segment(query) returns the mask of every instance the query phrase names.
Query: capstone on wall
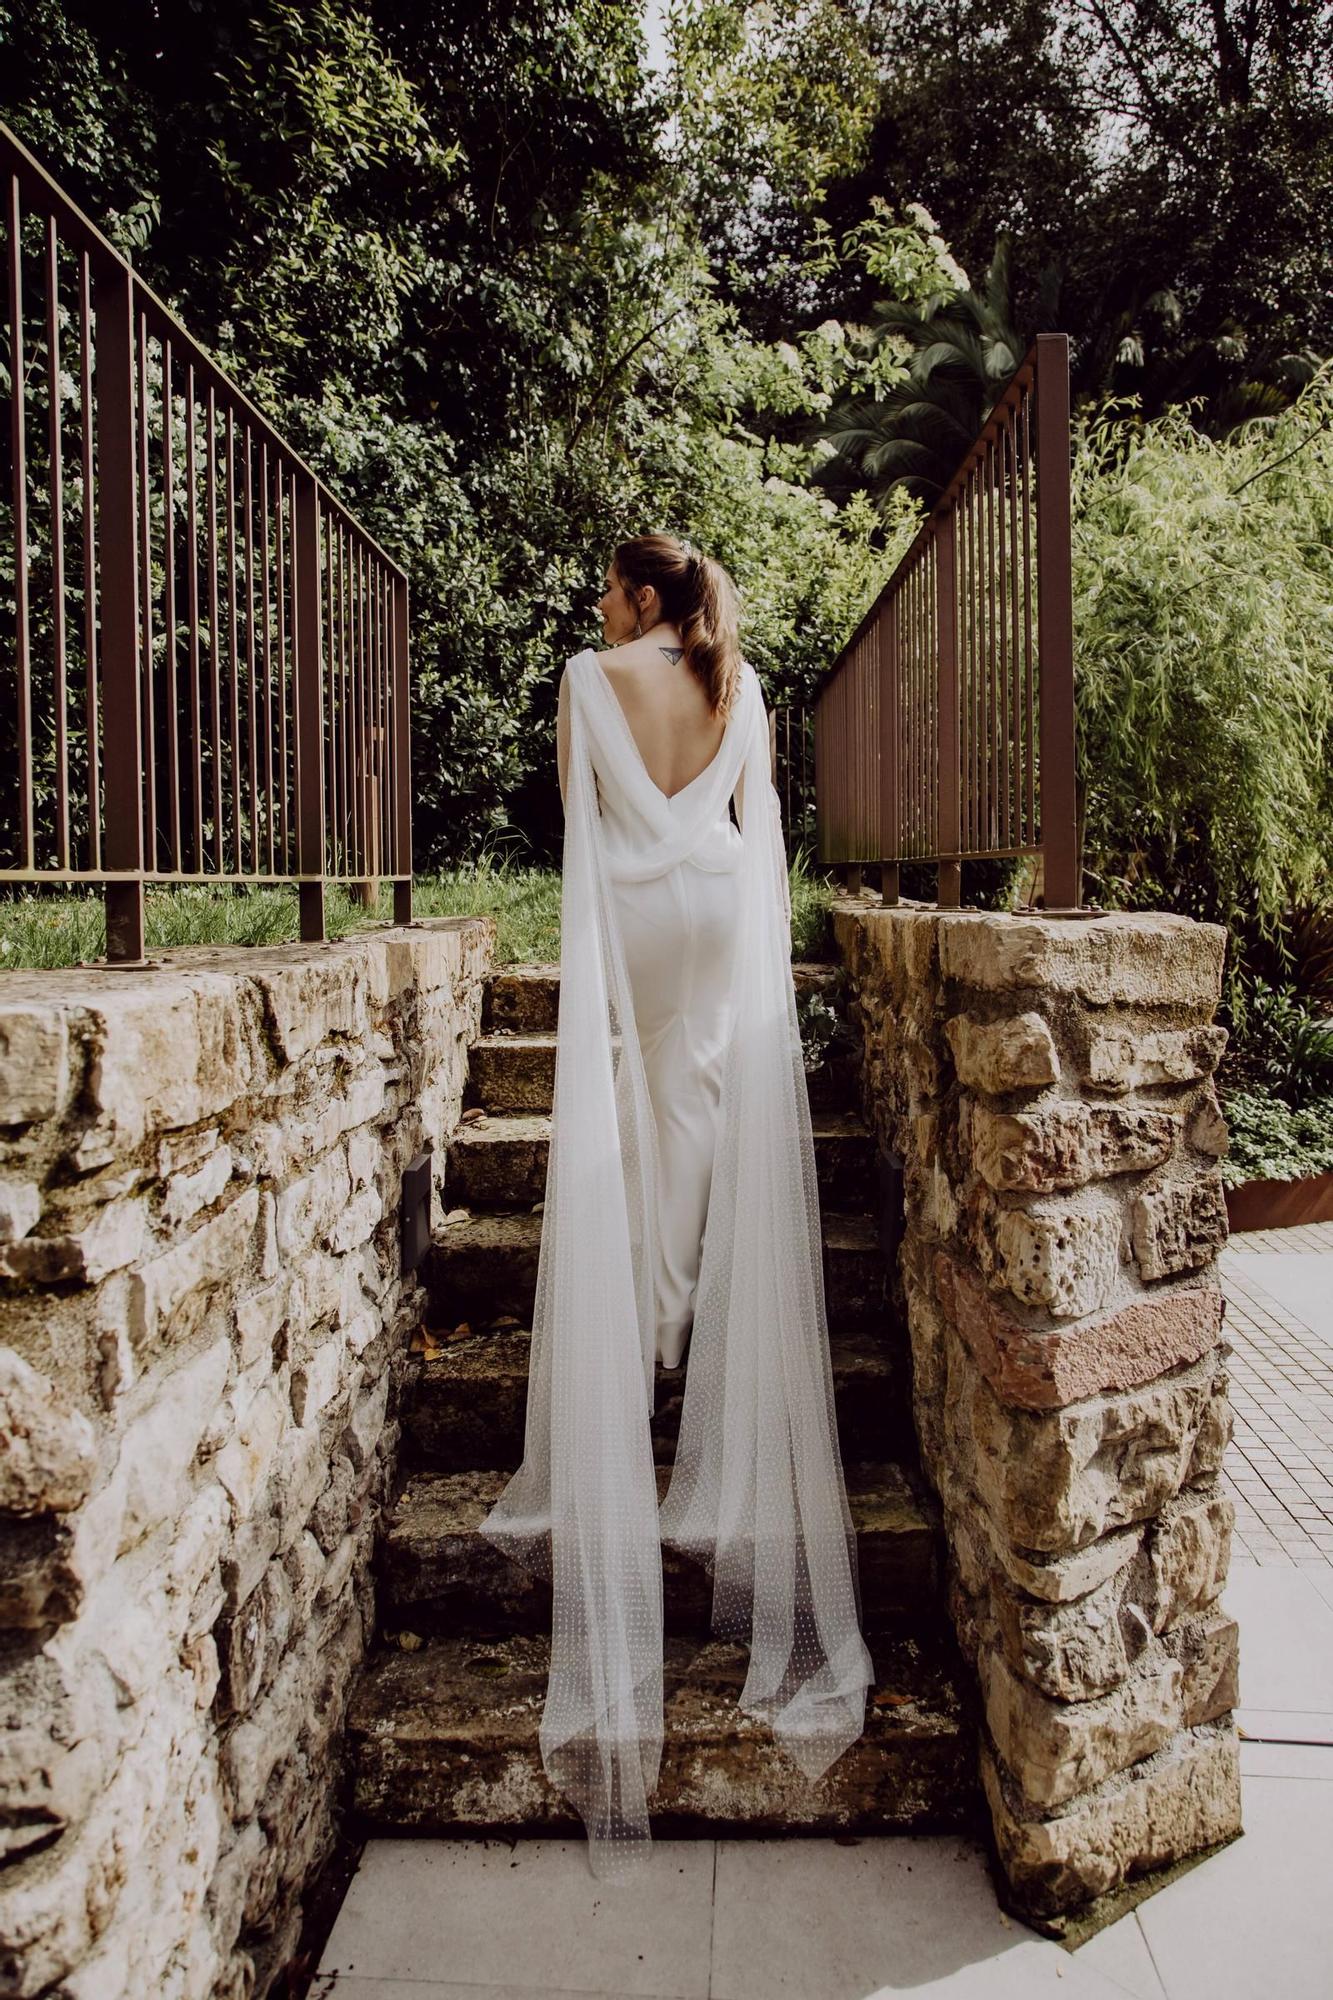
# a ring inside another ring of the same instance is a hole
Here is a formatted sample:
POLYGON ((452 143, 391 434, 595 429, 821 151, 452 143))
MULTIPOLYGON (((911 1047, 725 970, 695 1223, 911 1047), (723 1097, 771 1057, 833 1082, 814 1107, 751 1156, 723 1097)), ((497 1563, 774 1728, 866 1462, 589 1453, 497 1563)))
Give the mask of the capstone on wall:
POLYGON ((1073 920, 878 904, 846 895, 833 918, 861 1036, 863 1104, 886 1156, 902 1162, 905 1218, 898 1273, 912 1359, 913 1411, 924 1467, 941 1500, 947 1542, 949 1611, 980 1696, 982 1771, 1000 1863, 1017 1908, 1040 1918, 1074 1912, 1133 1877, 1240 1832, 1236 1622, 1221 1608, 1234 1510, 1218 1479, 1231 1428, 1216 1253, 1228 1231, 1219 1162, 1227 1132, 1212 1077, 1226 1038, 1215 1022, 1226 933, 1170 914, 1126 914, 1073 920))
POLYGON ((490 919, 456 919, 371 931, 328 945, 170 951, 151 969, 7 974, 0 991, 0 1993, 86 2000, 232 2000, 266 1991, 299 1941, 303 1896, 331 1848, 337 1819, 343 1701, 370 1634, 369 1556, 396 1443, 395 1401, 421 1299, 417 1279, 400 1275, 400 1185, 403 1168, 429 1141, 440 1175, 495 945, 490 919))

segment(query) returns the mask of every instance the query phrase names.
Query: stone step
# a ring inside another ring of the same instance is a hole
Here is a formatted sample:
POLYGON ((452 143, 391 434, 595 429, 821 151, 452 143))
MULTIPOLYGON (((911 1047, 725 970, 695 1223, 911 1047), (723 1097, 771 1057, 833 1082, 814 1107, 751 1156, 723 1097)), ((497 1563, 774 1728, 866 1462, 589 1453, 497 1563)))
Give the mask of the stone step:
MULTIPOLYGON (((738 1711, 748 1653, 736 1644, 672 1636, 664 1644, 665 1730, 660 1779, 651 1808, 655 1834, 707 1837, 728 1832, 830 1834, 923 1831, 981 1832, 974 1723, 960 1693, 965 1676, 946 1634, 934 1627, 868 1637, 877 1673, 864 1734, 814 1785, 776 1748, 769 1726, 738 1711)), ((348 1737, 360 1831, 370 1834, 578 1834, 581 1824, 541 1769, 538 1741, 550 1646, 545 1636, 517 1635, 499 1639, 441 1638, 410 1652, 386 1647, 373 1655, 349 1706, 348 1737)))
MULTIPOLYGON (((555 1032, 501 1029, 482 1035, 470 1045, 466 1102, 499 1114, 515 1112, 550 1112, 553 1098, 557 1036, 555 1032)), ((858 1079, 852 1062, 841 1057, 807 1073, 807 1093, 812 1111, 854 1107, 857 1101, 858 1079)))
MULTIPOLYGON (((476 1532, 509 1477, 500 1469, 449 1474, 418 1473, 410 1476, 386 1519, 376 1558, 380 1623, 387 1633, 500 1635, 551 1630, 551 1595, 547 1583, 534 1579, 476 1532)), ((935 1528, 901 1463, 846 1466, 849 1503, 856 1529, 864 1627, 869 1631, 935 1601, 937 1589, 935 1528)), ((712 1585, 703 1567, 668 1547, 663 1553, 666 1628, 670 1633, 708 1633, 712 1585)), ((671 1469, 658 1467, 659 1500, 665 1495, 671 1469)))
MULTIPOLYGON (((532 1315, 543 1213, 532 1210, 483 1210, 470 1211, 447 1224, 432 1246, 421 1273, 428 1295, 427 1323, 450 1326, 510 1313, 526 1323, 532 1315)), ((885 1312, 885 1272, 876 1224, 870 1215, 825 1208, 821 1211, 826 1305, 830 1323, 879 1328, 885 1312)))
MULTIPOLYGON (((510 1208, 540 1200, 544 1195, 550 1125, 549 1115, 531 1112, 485 1116, 460 1124, 449 1141, 444 1178, 445 1207, 510 1208)), ((812 1112, 812 1133, 821 1201, 850 1208, 865 1207, 874 1185, 874 1143, 859 1115, 837 1110, 812 1112)))
MULTIPOLYGON (((405 1386, 402 1417, 406 1464, 438 1472, 514 1469, 522 1458, 530 1340, 530 1330, 513 1324, 475 1329, 420 1357, 415 1381, 405 1386)), ((844 1462, 914 1461, 917 1456, 910 1404, 910 1385, 885 1343, 866 1329, 835 1326, 829 1332, 840 1448, 844 1462)), ((652 1420, 654 1452, 660 1463, 671 1463, 678 1433, 689 1354, 678 1369, 658 1369, 657 1409, 652 1420)))
MULTIPOLYGON (((492 972, 486 983, 483 999, 482 1027, 485 1034, 501 1028, 527 1033, 553 1033, 557 1022, 559 987, 559 967, 557 963, 514 964, 492 972)), ((842 969, 834 963, 793 963, 793 977, 798 995, 829 986, 842 969)))

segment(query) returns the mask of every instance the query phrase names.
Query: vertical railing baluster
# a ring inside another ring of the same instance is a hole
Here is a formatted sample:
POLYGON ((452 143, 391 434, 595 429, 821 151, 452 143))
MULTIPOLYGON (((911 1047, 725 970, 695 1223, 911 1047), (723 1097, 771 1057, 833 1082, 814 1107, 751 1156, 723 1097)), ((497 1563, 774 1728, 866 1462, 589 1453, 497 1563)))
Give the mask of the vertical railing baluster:
POLYGON ((164 603, 163 612, 165 651, 164 672, 167 726, 169 838, 171 869, 179 874, 183 868, 181 816, 180 741, 179 695, 177 679, 177 635, 174 430, 174 399, 172 383, 172 342, 168 335, 162 339, 163 504, 164 510, 164 603))
POLYGON ((48 216, 45 237, 45 286, 49 444, 48 448, 53 606, 53 653, 56 767, 56 867, 66 872, 71 866, 71 835, 70 831, 64 517, 63 445, 62 438, 63 408, 60 363, 58 242, 54 217, 48 216))
POLYGON ((21 247, 22 209, 18 177, 9 176, 6 211, 7 284, 10 340, 12 499, 14 521, 18 794, 18 868, 30 869, 36 864, 32 756, 31 643, 28 565, 29 560, 25 412, 26 371, 23 330, 22 252, 21 247))
POLYGON ((409 588, 406 578, 397 578, 392 581, 393 601, 394 852, 393 865, 395 875, 402 878, 394 883, 394 923, 405 924, 413 920, 409 659, 409 588))
POLYGON ((136 315, 138 488, 140 553, 140 613, 142 656, 142 700, 143 740, 138 760, 142 776, 145 868, 154 869, 157 859, 157 790, 156 721, 154 693, 154 648, 150 455, 150 421, 148 351, 149 341, 146 317, 141 309, 136 315))
POLYGON ((223 843, 221 667, 219 648, 219 616, 216 416, 215 392, 210 381, 205 406, 207 449, 206 492, 207 510, 207 572, 208 576, 211 758, 214 866, 218 875, 224 872, 223 843))
POLYGON ((294 478, 294 516, 293 520, 295 708, 296 867, 300 885, 300 933, 303 941, 322 941, 325 936, 323 872, 325 862, 324 759, 319 498, 314 481, 303 474, 294 478))
POLYGON ((84 619, 86 784, 89 828, 89 869, 98 875, 103 867, 98 593, 96 568, 95 481, 95 412, 93 382, 93 333, 91 264, 87 251, 79 256, 79 308, 82 510, 82 556, 84 619))
POLYGON ((1047 908, 1075 908, 1080 901, 1074 775, 1075 730, 1073 683, 1072 584, 1070 552, 1069 417, 1068 340, 1064 334, 1044 334, 1036 342, 1038 645, 1040 732, 1040 811, 1044 869, 1044 898, 1047 908))
POLYGON ((259 874, 259 798, 258 775, 258 707, 256 686, 257 660, 255 604, 255 523, 253 477, 253 440, 251 428, 247 422, 244 435, 245 612, 246 634, 247 708, 248 737, 247 744, 249 799, 249 869, 254 874, 259 874))
POLYGON ((133 279, 129 269, 107 257, 96 260, 94 287, 101 635, 106 815, 105 868, 123 877, 105 886, 107 958, 116 963, 140 963, 144 957, 144 873, 138 535, 133 279))
POLYGON ((262 645, 264 685, 263 709, 264 719, 264 847, 266 871, 270 877, 276 872, 273 719, 272 537, 268 447, 266 439, 261 439, 259 470, 262 557, 261 584, 263 596, 262 645))
POLYGON ((205 866, 203 752, 203 698, 200 643, 199 530, 197 440, 198 411, 193 362, 186 367, 185 395, 186 413, 187 557, 187 616, 189 628, 188 657, 192 819, 193 823, 191 857, 194 871, 202 875, 205 866))

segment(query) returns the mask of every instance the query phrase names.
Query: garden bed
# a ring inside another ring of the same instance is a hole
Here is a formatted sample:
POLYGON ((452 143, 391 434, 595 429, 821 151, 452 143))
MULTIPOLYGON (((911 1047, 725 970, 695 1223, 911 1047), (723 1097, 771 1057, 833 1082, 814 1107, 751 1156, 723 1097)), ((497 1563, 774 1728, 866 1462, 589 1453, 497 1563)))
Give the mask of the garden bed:
POLYGON ((1291 1227, 1333 1220, 1333 1170, 1291 1180, 1257 1179, 1226 1190, 1226 1205, 1229 1227, 1232 1232, 1291 1227))

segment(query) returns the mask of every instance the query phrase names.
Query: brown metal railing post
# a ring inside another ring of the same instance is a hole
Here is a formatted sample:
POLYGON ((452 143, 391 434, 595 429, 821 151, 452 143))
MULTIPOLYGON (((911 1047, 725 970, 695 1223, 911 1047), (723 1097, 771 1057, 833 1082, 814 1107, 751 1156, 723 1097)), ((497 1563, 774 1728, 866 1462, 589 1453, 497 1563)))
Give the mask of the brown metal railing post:
POLYGON ((938 763, 937 780, 937 907, 957 910, 961 899, 961 848, 957 626, 956 513, 951 510, 941 519, 936 538, 938 659, 937 664, 938 763))
POLYGON ((97 258, 94 283, 97 468, 97 533, 99 562, 105 817, 104 866, 129 878, 105 884, 106 959, 122 964, 142 963, 144 957, 143 812, 144 767, 140 691, 140 628, 133 281, 128 269, 97 258))
POLYGON ((1035 374, 1037 523, 1037 585, 1039 605, 1040 827, 1044 867, 1044 898, 1047 909, 1076 909, 1080 903, 1080 873, 1076 828, 1070 476, 1068 337, 1062 333, 1037 336, 1035 374))
MULTIPOLYGON (((900 687, 896 632, 896 605, 887 597, 881 606, 878 621, 879 697, 880 855, 896 855, 900 833, 899 760, 900 687)), ((900 895, 900 871, 897 859, 881 859, 881 904, 897 905, 900 895)))
POLYGON ((293 544, 295 578, 294 603, 296 870, 299 877, 300 933, 302 941, 323 941, 326 936, 323 877, 325 837, 320 528, 318 491, 312 479, 300 474, 295 481, 293 544))
POLYGON ((393 869, 402 879, 394 882, 394 920, 397 925, 413 922, 413 875, 411 813, 410 726, 409 701, 409 587, 405 578, 397 578, 393 589, 393 662, 394 794, 392 805, 394 820, 393 869))

